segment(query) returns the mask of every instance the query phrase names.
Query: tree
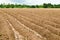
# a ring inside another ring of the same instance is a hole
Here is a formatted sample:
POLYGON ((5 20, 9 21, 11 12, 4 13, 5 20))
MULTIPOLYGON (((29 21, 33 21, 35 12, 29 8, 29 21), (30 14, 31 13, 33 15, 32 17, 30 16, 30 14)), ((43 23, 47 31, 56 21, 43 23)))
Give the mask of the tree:
POLYGON ((53 5, 50 3, 48 3, 47 6, 49 8, 53 8, 53 5))
POLYGON ((14 4, 11 4, 11 8, 14 8, 14 4))
POLYGON ((0 4, 0 8, 3 8, 3 4, 0 4))
POLYGON ((45 2, 43 5, 44 8, 47 8, 47 4, 45 2))
POLYGON ((31 8, 36 8, 36 6, 34 5, 32 5, 31 8))
POLYGON ((8 4, 7 3, 6 8, 10 8, 11 6, 12 5, 8 4))

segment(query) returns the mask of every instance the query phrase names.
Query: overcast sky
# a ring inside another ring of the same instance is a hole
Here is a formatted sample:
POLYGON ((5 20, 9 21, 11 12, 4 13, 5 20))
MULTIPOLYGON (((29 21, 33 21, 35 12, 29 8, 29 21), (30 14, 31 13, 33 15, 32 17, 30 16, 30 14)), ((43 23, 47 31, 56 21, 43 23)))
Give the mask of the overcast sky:
POLYGON ((24 4, 33 5, 37 5, 35 4, 39 5, 45 3, 49 3, 56 4, 60 4, 60 0, 0 0, 0 4, 3 3, 14 3, 12 4, 17 3, 24 4))

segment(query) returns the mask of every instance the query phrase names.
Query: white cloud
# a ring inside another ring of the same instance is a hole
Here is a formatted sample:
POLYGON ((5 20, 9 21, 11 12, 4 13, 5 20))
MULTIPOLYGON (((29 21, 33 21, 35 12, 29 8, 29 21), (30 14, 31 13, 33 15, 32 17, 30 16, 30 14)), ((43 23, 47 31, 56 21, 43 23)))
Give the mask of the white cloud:
POLYGON ((25 4, 40 4, 47 3, 58 4, 60 3, 60 0, 25 0, 25 4))
POLYGON ((16 3, 25 4, 33 5, 46 3, 58 4, 60 4, 60 0, 1 0, 0 3, 7 3, 5 4, 10 3, 14 3, 12 4, 16 3))
POLYGON ((9 0, 0 0, 0 4, 3 3, 7 4, 10 3, 15 3, 9 0))

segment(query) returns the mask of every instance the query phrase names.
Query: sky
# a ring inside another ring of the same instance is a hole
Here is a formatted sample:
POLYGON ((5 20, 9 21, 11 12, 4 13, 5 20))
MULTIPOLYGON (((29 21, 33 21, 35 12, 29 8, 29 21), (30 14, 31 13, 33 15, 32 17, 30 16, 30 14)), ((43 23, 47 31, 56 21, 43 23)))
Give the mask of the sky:
POLYGON ((60 0, 0 0, 0 4, 2 3, 9 4, 7 3, 13 4, 17 4, 15 3, 19 4, 23 4, 32 5, 40 5, 44 3, 49 3, 56 4, 60 4, 60 0))

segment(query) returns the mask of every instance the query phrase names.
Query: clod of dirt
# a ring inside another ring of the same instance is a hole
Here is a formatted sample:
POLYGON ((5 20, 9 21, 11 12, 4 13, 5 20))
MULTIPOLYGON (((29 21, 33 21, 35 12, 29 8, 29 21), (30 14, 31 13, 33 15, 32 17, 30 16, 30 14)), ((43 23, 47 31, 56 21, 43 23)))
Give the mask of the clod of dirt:
POLYGON ((1 34, 0 34, 1 37, 3 35, 1 34))

